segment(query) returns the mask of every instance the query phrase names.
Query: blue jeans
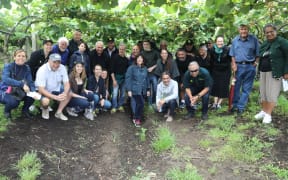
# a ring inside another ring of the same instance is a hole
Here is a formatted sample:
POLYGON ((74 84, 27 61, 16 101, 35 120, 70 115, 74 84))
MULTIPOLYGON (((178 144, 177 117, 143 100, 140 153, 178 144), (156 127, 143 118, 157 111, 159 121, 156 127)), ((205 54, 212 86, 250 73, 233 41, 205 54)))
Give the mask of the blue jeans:
POLYGON ((130 104, 133 116, 135 114, 136 108, 136 102, 134 98, 133 99, 133 95, 130 99, 130 104))
POLYGON ((150 93, 150 97, 149 95, 148 99, 150 105, 155 103, 156 101, 156 95, 157 89, 158 79, 156 75, 151 74, 150 73, 148 77, 149 79, 149 87, 151 87, 150 93))
POLYGON ((234 108, 238 108, 240 110, 244 110, 248 101, 249 95, 252 89, 254 80, 256 73, 256 67, 251 64, 237 64, 236 79, 236 81, 234 89, 233 106, 234 108), (240 92, 241 89, 241 94, 240 92))
POLYGON ((69 107, 73 107, 80 110, 86 110, 84 109, 89 108, 94 99, 93 93, 88 92, 90 93, 86 94, 87 93, 81 93, 80 95, 85 97, 88 99, 85 99, 77 97, 72 97, 70 101, 67 106, 69 107))
POLYGON ((118 107, 123 106, 125 99, 125 94, 126 86, 125 88, 125 83, 124 81, 120 84, 119 84, 115 87, 113 87, 112 98, 112 108, 120 108, 118 107), (118 100, 118 94, 120 94, 119 101, 118 100), (120 89, 120 93, 119 91, 120 89))
POLYGON ((112 105, 111 106, 111 102, 105 99, 104 101, 104 105, 102 108, 99 103, 100 99, 98 94, 94 94, 94 109, 99 108, 110 109, 112 105))
MULTIPOLYGON (((21 101, 14 99, 16 98, 12 96, 12 95, 4 93, 3 91, 1 94, 0 102, 5 105, 4 111, 8 113, 10 113, 12 109, 14 109, 18 107, 21 101)), ((24 101, 24 106, 23 104, 22 110, 23 112, 27 112, 29 111, 29 107, 33 104, 34 100, 33 98, 26 96, 21 100, 24 101)))
MULTIPOLYGON (((202 103, 202 114, 207 114, 208 110, 209 101, 209 97, 210 89, 205 95, 201 97, 202 103)), ((195 113, 195 107, 191 106, 191 103, 190 99, 186 93, 185 95, 185 100, 186 108, 189 113, 195 113)), ((198 94, 200 91, 193 93, 192 89, 191 92, 192 90, 192 94, 198 94)))
POLYGON ((142 95, 132 95, 132 97, 131 102, 133 98, 135 100, 133 100, 135 104, 135 113, 134 111, 133 116, 134 114, 133 119, 140 119, 142 117, 144 108, 144 99, 142 95))
POLYGON ((176 99, 173 99, 169 101, 168 102, 163 104, 162 108, 162 112, 167 112, 169 109, 170 111, 169 115, 172 116, 176 115, 175 114, 175 110, 177 106, 177 103, 176 99))

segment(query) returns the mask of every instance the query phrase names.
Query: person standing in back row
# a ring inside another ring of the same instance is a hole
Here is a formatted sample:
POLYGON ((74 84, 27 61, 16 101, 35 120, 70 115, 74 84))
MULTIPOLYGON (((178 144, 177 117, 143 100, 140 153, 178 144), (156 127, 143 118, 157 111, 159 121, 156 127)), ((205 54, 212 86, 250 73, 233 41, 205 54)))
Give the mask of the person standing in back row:
POLYGON ((236 82, 234 90, 233 105, 231 112, 235 112, 237 109, 237 114, 240 115, 244 112, 248 99, 250 93, 252 89, 254 80, 256 73, 256 67, 258 63, 259 59, 259 43, 257 38, 253 35, 249 34, 249 27, 242 23, 239 27, 239 35, 233 39, 229 54, 232 58, 232 71, 234 71, 236 76, 236 82))
POLYGON ((260 60, 259 64, 260 78, 260 87, 261 107, 261 111, 253 117, 258 120, 263 119, 262 122, 267 124, 272 122, 272 118, 271 115, 274 108, 277 102, 279 94, 280 94, 282 78, 288 80, 288 40, 281 37, 277 35, 277 28, 272 24, 268 24, 263 28, 264 34, 265 32, 266 39, 261 46, 260 51, 260 60))

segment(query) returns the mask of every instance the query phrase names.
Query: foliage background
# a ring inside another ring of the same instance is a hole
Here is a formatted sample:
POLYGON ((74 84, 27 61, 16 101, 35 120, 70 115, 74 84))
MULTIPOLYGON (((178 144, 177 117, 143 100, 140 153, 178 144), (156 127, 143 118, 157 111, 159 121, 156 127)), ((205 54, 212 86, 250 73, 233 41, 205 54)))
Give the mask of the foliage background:
POLYGON ((105 40, 106 36, 114 36, 117 42, 123 41, 130 46, 145 38, 150 38, 159 44, 160 40, 164 39, 169 42, 169 48, 173 50, 182 45, 187 38, 192 38, 197 45, 206 41, 211 38, 214 39, 216 35, 221 34, 226 37, 227 45, 237 33, 237 25, 240 23, 248 23, 251 28, 251 32, 257 35, 262 42, 264 38, 262 28, 266 23, 275 23, 280 29, 280 33, 288 38, 288 21, 286 17, 287 13, 288 2, 284 0, 271 1, 269 0, 201 0, 189 0, 185 1, 177 0, 118 0, 76 0, 1 0, 0 9, 0 16, 5 18, 0 18, 0 51, 7 53, 11 52, 14 47, 21 47, 31 39, 31 32, 38 35, 38 44, 41 44, 41 39, 52 38, 55 42, 60 36, 65 36, 69 39, 71 38, 73 29, 78 28, 82 30, 83 34, 83 38, 89 45, 92 49, 97 40, 105 40))

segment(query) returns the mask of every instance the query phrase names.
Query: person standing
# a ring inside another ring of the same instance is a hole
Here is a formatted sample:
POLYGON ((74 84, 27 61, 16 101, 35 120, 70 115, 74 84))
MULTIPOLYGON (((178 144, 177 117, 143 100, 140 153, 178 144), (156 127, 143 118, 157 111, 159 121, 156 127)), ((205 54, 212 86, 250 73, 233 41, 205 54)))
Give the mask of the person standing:
POLYGON ((148 71, 146 67, 144 65, 144 59, 142 55, 139 55, 136 59, 133 65, 129 66, 128 70, 127 70, 125 79, 126 83, 126 88, 128 92, 128 95, 131 99, 131 107, 133 114, 133 122, 136 127, 140 127, 142 119, 144 107, 144 99, 143 95, 147 95, 148 96, 150 95, 148 83, 148 71))
POLYGON ((262 123, 271 123, 272 119, 271 115, 274 108, 277 102, 278 97, 280 93, 281 87, 281 83, 283 78, 287 80, 288 78, 288 40, 281 37, 277 36, 277 28, 272 24, 266 24, 263 29, 266 37, 266 41, 264 41, 260 48, 260 60, 259 64, 260 78, 260 84, 261 110, 259 113, 255 115, 255 119, 259 120, 263 119, 262 123))
POLYGON ((45 63, 47 62, 51 53, 52 49, 53 41, 49 39, 43 41, 43 49, 40 49, 33 52, 30 57, 29 61, 26 62, 26 64, 30 67, 32 75, 32 80, 35 81, 36 77, 36 73, 39 68, 45 63))
POLYGON ((221 104, 223 100, 223 98, 228 98, 229 94, 229 84, 231 76, 231 58, 229 55, 229 49, 228 47, 224 45, 224 37, 222 36, 218 36, 216 37, 216 41, 215 43, 210 51, 211 59, 211 75, 213 79, 213 85, 211 93, 212 96, 214 96, 214 102, 212 106, 212 108, 216 110, 221 108, 221 104))
POLYGON ((252 89, 256 73, 256 67, 259 61, 259 43, 257 38, 253 35, 249 34, 249 27, 242 23, 239 27, 239 34, 233 39, 231 48, 230 49, 229 54, 232 58, 232 71, 235 72, 236 80, 234 91, 234 95, 232 105, 231 112, 235 112, 237 109, 237 114, 239 115, 243 114, 248 101, 249 95, 252 89))
POLYGON ((193 59, 189 56, 186 55, 186 51, 184 49, 180 48, 179 48, 176 53, 176 61, 175 59, 180 75, 178 78, 179 94, 180 98, 179 107, 182 109, 186 108, 185 107, 185 89, 183 87, 183 81, 184 75, 188 68, 189 64, 193 59))
MULTIPOLYGON (((95 65, 99 65, 103 68, 107 69, 108 65, 108 58, 104 52, 103 53, 104 43, 101 41, 97 41, 95 44, 95 49, 91 50, 89 54, 90 62, 90 70, 93 70, 94 70, 95 66, 95 65)), ((110 73, 110 69, 108 69, 109 74, 110 73)), ((93 75, 93 72, 91 71, 91 75, 93 75)))
POLYGON ((169 122, 173 121, 173 118, 175 114, 175 110, 177 106, 178 98, 178 82, 170 78, 170 73, 166 71, 167 72, 163 72, 161 76, 162 81, 157 85, 156 102, 158 112, 160 112, 167 113, 163 116, 167 118, 166 121, 169 122))
POLYGON ((68 51, 69 42, 67 38, 65 37, 60 37, 57 43, 59 44, 54 45, 52 49, 52 53, 56 53, 60 55, 61 57, 61 64, 63 64, 65 66, 69 64, 69 49, 68 51))
POLYGON ((148 71, 149 81, 150 86, 152 86, 150 96, 148 99, 149 101, 150 109, 154 109, 152 108, 153 103, 155 106, 156 98, 157 83, 158 81, 157 77, 154 73, 155 69, 157 65, 156 66, 157 61, 160 57, 159 53, 154 49, 152 48, 151 41, 149 40, 144 40, 143 43, 143 50, 141 53, 146 61, 145 62, 145 66, 146 66, 148 71))
POLYGON ((185 102, 188 113, 184 118, 185 119, 189 119, 194 117, 195 115, 195 106, 198 100, 199 101, 201 97, 202 99, 202 114, 201 119, 204 120, 208 119, 208 112, 209 96, 211 88, 213 84, 213 81, 207 69, 204 68, 199 66, 199 64, 195 61, 194 61, 189 64, 188 69, 184 76, 183 85, 185 89, 186 94, 185 95, 185 102))
POLYGON ((80 42, 79 46, 78 47, 79 50, 75 51, 71 57, 70 56, 68 72, 70 73, 72 70, 74 66, 76 61, 79 62, 79 61, 83 62, 85 69, 87 77, 88 77, 92 74, 90 68, 90 59, 88 53, 89 55, 88 45, 84 42, 80 42))
POLYGON ((73 37, 69 42, 68 51, 69 49, 69 59, 73 54, 73 53, 77 51, 78 49, 78 47, 83 40, 81 39, 82 37, 82 33, 80 29, 75 29, 73 33, 73 37))
POLYGON ((115 113, 118 109, 120 112, 124 112, 124 108, 123 106, 125 99, 125 74, 127 70, 128 66, 128 59, 126 56, 126 47, 124 44, 120 44, 119 47, 119 54, 115 55, 111 61, 111 76, 113 89, 112 92, 112 106, 111 113, 115 113), (119 98, 118 100, 118 96, 120 94, 119 98))

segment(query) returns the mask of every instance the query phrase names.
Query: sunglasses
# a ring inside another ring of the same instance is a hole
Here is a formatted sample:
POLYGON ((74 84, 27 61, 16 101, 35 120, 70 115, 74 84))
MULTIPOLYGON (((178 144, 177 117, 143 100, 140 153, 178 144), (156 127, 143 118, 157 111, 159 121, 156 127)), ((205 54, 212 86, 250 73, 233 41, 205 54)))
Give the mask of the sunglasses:
POLYGON ((196 70, 191 70, 190 73, 198 72, 199 69, 194 69, 196 70))

